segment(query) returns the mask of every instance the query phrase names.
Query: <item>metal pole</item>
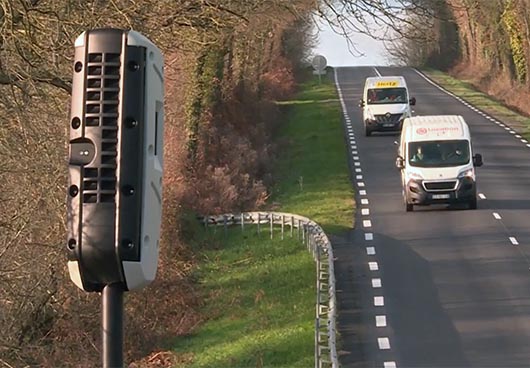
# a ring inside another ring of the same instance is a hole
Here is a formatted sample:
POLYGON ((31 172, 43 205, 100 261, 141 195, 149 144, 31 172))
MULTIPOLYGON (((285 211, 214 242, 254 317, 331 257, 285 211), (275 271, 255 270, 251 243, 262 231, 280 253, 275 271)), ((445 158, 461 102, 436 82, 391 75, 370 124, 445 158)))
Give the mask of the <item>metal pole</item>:
POLYGON ((122 285, 116 283, 107 285, 103 288, 102 295, 102 332, 103 354, 102 356, 103 368, 123 368, 123 298, 124 290, 122 285))

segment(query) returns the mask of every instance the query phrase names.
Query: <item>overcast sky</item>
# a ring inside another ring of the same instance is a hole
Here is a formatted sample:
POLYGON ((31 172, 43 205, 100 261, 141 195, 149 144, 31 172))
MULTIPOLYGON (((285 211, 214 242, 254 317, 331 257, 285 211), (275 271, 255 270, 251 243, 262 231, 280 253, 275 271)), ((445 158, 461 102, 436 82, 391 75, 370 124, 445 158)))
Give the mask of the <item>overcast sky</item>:
POLYGON ((319 43, 314 50, 314 55, 318 54, 326 56, 328 66, 342 66, 379 65, 389 65, 387 53, 382 42, 374 40, 369 36, 362 34, 356 34, 351 37, 356 46, 358 52, 350 52, 347 41, 344 37, 337 34, 326 24, 321 24, 321 30, 318 36, 319 43), (363 56, 359 56, 359 53, 363 53, 363 56))

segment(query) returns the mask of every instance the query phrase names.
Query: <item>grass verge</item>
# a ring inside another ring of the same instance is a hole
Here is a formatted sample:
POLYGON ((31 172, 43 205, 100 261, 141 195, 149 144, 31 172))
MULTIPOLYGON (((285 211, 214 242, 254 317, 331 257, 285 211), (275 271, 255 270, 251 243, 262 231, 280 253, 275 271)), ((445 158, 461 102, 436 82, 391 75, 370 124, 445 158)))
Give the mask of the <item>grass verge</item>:
MULTIPOLYGON (((172 341, 172 349, 176 354, 179 367, 314 367, 315 265, 311 255, 295 235, 292 239, 287 231, 285 240, 281 240, 278 232, 272 241, 267 230, 258 235, 254 226, 248 226, 244 232, 237 228, 229 229, 226 234, 222 229, 199 231, 195 243, 199 263, 193 274, 199 285, 200 297, 204 302, 203 313, 208 319, 191 334, 172 341)), ((278 139, 285 143, 274 173, 276 180, 273 197, 275 210, 300 214, 317 221, 330 233, 351 228, 353 217, 353 195, 348 174, 347 159, 343 137, 340 108, 332 81, 326 80, 319 84, 317 78, 301 85, 301 90, 294 100, 281 102, 289 108, 288 118, 278 134, 278 139)))
POLYGON ((277 139, 285 145, 275 173, 277 183, 273 191, 272 200, 275 207, 279 206, 280 210, 306 216, 320 224, 327 233, 334 233, 350 229, 353 225, 353 213, 355 205, 353 199, 353 191, 348 172, 346 147, 343 141, 343 129, 341 121, 341 108, 336 95, 335 87, 330 79, 323 77, 321 85, 315 78, 302 85, 301 91, 295 100, 282 102, 291 107, 289 123, 282 127, 277 139))
POLYGON ((429 69, 422 71, 437 83, 446 89, 461 97, 474 106, 495 118, 507 124, 517 131, 526 138, 530 138, 530 118, 519 113, 507 107, 492 97, 478 90, 468 81, 456 79, 445 73, 437 70, 429 69))

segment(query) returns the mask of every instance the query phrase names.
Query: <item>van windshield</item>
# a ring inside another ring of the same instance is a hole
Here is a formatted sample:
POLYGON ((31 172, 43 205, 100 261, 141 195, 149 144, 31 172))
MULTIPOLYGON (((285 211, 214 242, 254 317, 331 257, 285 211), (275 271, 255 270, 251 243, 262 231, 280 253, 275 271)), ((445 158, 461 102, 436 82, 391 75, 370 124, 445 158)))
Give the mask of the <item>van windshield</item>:
POLYGON ((410 142, 408 148, 408 159, 411 166, 422 167, 447 167, 464 165, 469 163, 470 159, 469 140, 445 140, 443 141, 432 141, 410 142))
POLYGON ((407 103, 407 93, 406 88, 380 88, 378 89, 368 89, 367 94, 367 104, 380 104, 403 103, 407 103))

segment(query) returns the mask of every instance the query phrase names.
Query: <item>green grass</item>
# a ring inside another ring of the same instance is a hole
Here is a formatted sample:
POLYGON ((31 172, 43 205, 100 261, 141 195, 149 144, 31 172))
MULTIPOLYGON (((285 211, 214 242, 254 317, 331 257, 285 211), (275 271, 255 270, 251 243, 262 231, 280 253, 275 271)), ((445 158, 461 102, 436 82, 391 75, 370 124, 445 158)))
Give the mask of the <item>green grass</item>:
POLYGON ((448 90, 461 97, 471 104, 499 120, 504 122, 512 127, 527 138, 530 138, 530 118, 519 113, 505 106, 500 102, 484 93, 479 91, 469 82, 456 79, 440 71, 430 69, 422 71, 436 82, 448 90))
POLYGON ((334 233, 352 228, 354 207, 353 191, 348 172, 346 147, 343 140, 343 130, 341 120, 341 108, 336 96, 335 87, 329 79, 323 77, 322 84, 318 85, 318 80, 314 79, 304 84, 301 91, 291 104, 289 124, 284 125, 279 133, 278 141, 285 143, 281 159, 275 171, 275 176, 278 181, 273 190, 272 201, 283 211, 307 216, 321 225, 326 232, 334 233))
MULTIPOLYGON (((194 245, 199 262, 192 275, 199 285, 199 298, 205 302, 201 313, 208 319, 189 335, 178 338, 171 342, 171 348, 176 353, 179 367, 193 368, 200 367, 314 367, 314 328, 316 288, 316 272, 314 260, 301 241, 286 234, 285 240, 281 240, 279 230, 271 241, 266 225, 257 236, 257 227, 248 225, 243 233, 239 227, 231 229, 225 234, 222 228, 196 232, 194 245)), ((332 83, 328 79, 319 85, 316 78, 301 86, 301 91, 293 100, 280 102, 290 111, 276 139, 285 143, 273 174, 276 179, 273 198, 274 210, 304 215, 318 222, 329 232, 342 231, 352 226, 354 206, 353 195, 348 174, 347 159, 343 137, 340 106, 332 83)))
POLYGON ((256 236, 256 227, 248 227, 243 234, 239 228, 230 229, 226 237, 219 229, 215 237, 212 233, 206 236, 202 243, 207 245, 201 247, 201 262, 194 275, 200 282, 201 293, 205 299, 203 314, 209 318, 194 334, 174 340, 174 351, 189 361, 181 367, 306 367, 313 366, 314 343, 315 263, 299 239, 287 237, 282 241, 278 233, 273 241, 263 229, 260 236, 256 236))

